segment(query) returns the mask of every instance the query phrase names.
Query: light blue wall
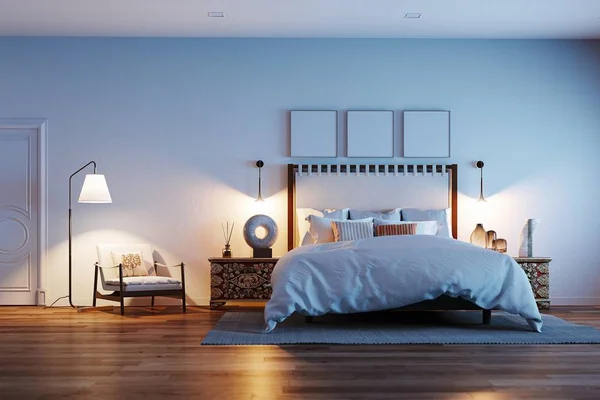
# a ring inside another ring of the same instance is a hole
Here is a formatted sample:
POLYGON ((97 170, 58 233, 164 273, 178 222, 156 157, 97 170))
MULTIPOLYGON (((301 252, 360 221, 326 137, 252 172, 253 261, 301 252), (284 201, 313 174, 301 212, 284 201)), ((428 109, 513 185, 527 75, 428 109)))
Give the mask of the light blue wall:
MULTIPOLYGON (((256 173, 252 161, 261 158, 266 161, 264 193, 273 197, 269 211, 285 229, 285 167, 288 151, 287 110, 307 108, 344 109, 447 109, 452 113, 452 159, 460 168, 459 190, 466 196, 477 197, 479 171, 471 165, 480 158, 485 161, 486 195, 491 199, 483 216, 475 216, 467 197, 461 203, 460 238, 465 240, 478 220, 508 239, 511 254, 517 253, 518 233, 526 218, 535 217, 541 221, 536 238, 536 254, 552 256, 552 296, 559 303, 600 303, 600 252, 597 237, 600 233, 598 161, 600 139, 600 41, 323 40, 139 39, 0 38, 0 118, 46 117, 49 122, 49 300, 66 293, 67 177, 91 158, 97 160, 101 171, 107 175, 115 203, 109 206, 75 206, 76 283, 75 296, 80 303, 89 302, 92 279, 90 264, 95 260, 94 245, 99 241, 142 240, 152 243, 170 262, 184 259, 190 263, 189 291, 196 302, 205 302, 208 296, 208 257, 218 255, 222 246, 220 223, 228 219, 240 227, 253 211, 247 204, 256 193, 256 173)), ((250 255, 238 229, 233 240, 234 255, 250 255)), ((275 250, 280 255, 286 250, 284 228, 275 250)), ((345 117, 339 116, 343 134, 345 117)), ((345 154, 343 140, 339 150, 345 154)))

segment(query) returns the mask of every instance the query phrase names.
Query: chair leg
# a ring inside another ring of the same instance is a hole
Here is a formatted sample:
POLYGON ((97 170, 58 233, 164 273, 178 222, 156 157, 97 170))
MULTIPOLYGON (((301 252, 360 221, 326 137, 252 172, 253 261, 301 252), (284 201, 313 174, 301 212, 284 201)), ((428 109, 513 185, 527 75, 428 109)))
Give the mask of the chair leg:
POLYGON ((182 290, 182 309, 183 313, 186 313, 186 302, 185 283, 185 276, 184 263, 182 263, 180 264, 181 270, 182 290))
POLYGON ((92 306, 95 307, 96 307, 96 295, 97 289, 98 273, 99 267, 96 263, 95 268, 94 284, 93 291, 93 299, 92 306))
POLYGON ((125 299, 123 299, 123 291, 124 287, 123 282, 123 264, 119 264, 119 297, 121 301, 121 315, 125 315, 125 299))
POLYGON ((123 293, 124 289, 123 278, 123 268, 122 264, 119 264, 119 271, 120 289, 120 293, 119 291, 120 299, 120 312, 123 317, 124 315, 124 300, 123 293))
POLYGON ((153 309, 155 302, 155 296, 151 296, 151 306, 153 309))

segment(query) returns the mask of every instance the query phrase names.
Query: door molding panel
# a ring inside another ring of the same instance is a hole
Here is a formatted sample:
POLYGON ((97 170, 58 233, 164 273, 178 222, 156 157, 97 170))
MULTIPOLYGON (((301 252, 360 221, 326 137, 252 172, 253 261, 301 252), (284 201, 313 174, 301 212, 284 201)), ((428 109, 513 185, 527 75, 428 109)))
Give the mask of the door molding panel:
MULTIPOLYGON (((45 297, 47 282, 48 232, 48 227, 47 220, 48 216, 47 199, 47 140, 48 120, 38 118, 26 119, 4 119, 0 118, 0 129, 23 129, 34 130, 37 132, 38 144, 38 191, 37 207, 38 219, 38 257, 39 259, 37 267, 37 286, 36 291, 37 305, 45 305, 46 300, 45 297)), ((14 210, 22 213, 23 210, 14 210)))

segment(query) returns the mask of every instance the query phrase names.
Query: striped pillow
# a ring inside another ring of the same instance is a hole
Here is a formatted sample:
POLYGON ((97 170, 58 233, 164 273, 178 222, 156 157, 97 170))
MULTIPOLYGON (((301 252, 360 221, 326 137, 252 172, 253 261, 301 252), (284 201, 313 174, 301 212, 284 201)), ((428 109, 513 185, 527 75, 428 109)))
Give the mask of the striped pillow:
POLYGON ((417 230, 417 223, 406 223, 404 224, 394 224, 380 225, 376 227, 376 236, 404 235, 415 235, 417 230))
POLYGON ((332 220, 331 225, 334 235, 335 242, 350 241, 373 237, 373 223, 371 218, 369 221, 340 221, 332 220))

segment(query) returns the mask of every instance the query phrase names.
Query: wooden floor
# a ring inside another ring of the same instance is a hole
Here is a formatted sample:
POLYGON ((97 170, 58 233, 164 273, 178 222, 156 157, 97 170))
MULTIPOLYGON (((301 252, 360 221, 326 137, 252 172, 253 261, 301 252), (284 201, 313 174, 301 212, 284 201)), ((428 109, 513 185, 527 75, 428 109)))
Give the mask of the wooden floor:
MULTIPOLYGON (((175 308, 128 308, 125 317, 106 311, 79 313, 69 308, 0 307, 0 399, 149 399, 170 397, 186 399, 479 399, 600 399, 600 345, 522 345, 518 346, 458 345, 333 346, 325 345, 301 346, 200 346, 200 341, 224 313, 192 306, 184 316, 175 308)), ((600 307, 590 308, 554 308, 552 314, 571 321, 600 327, 600 307)))

